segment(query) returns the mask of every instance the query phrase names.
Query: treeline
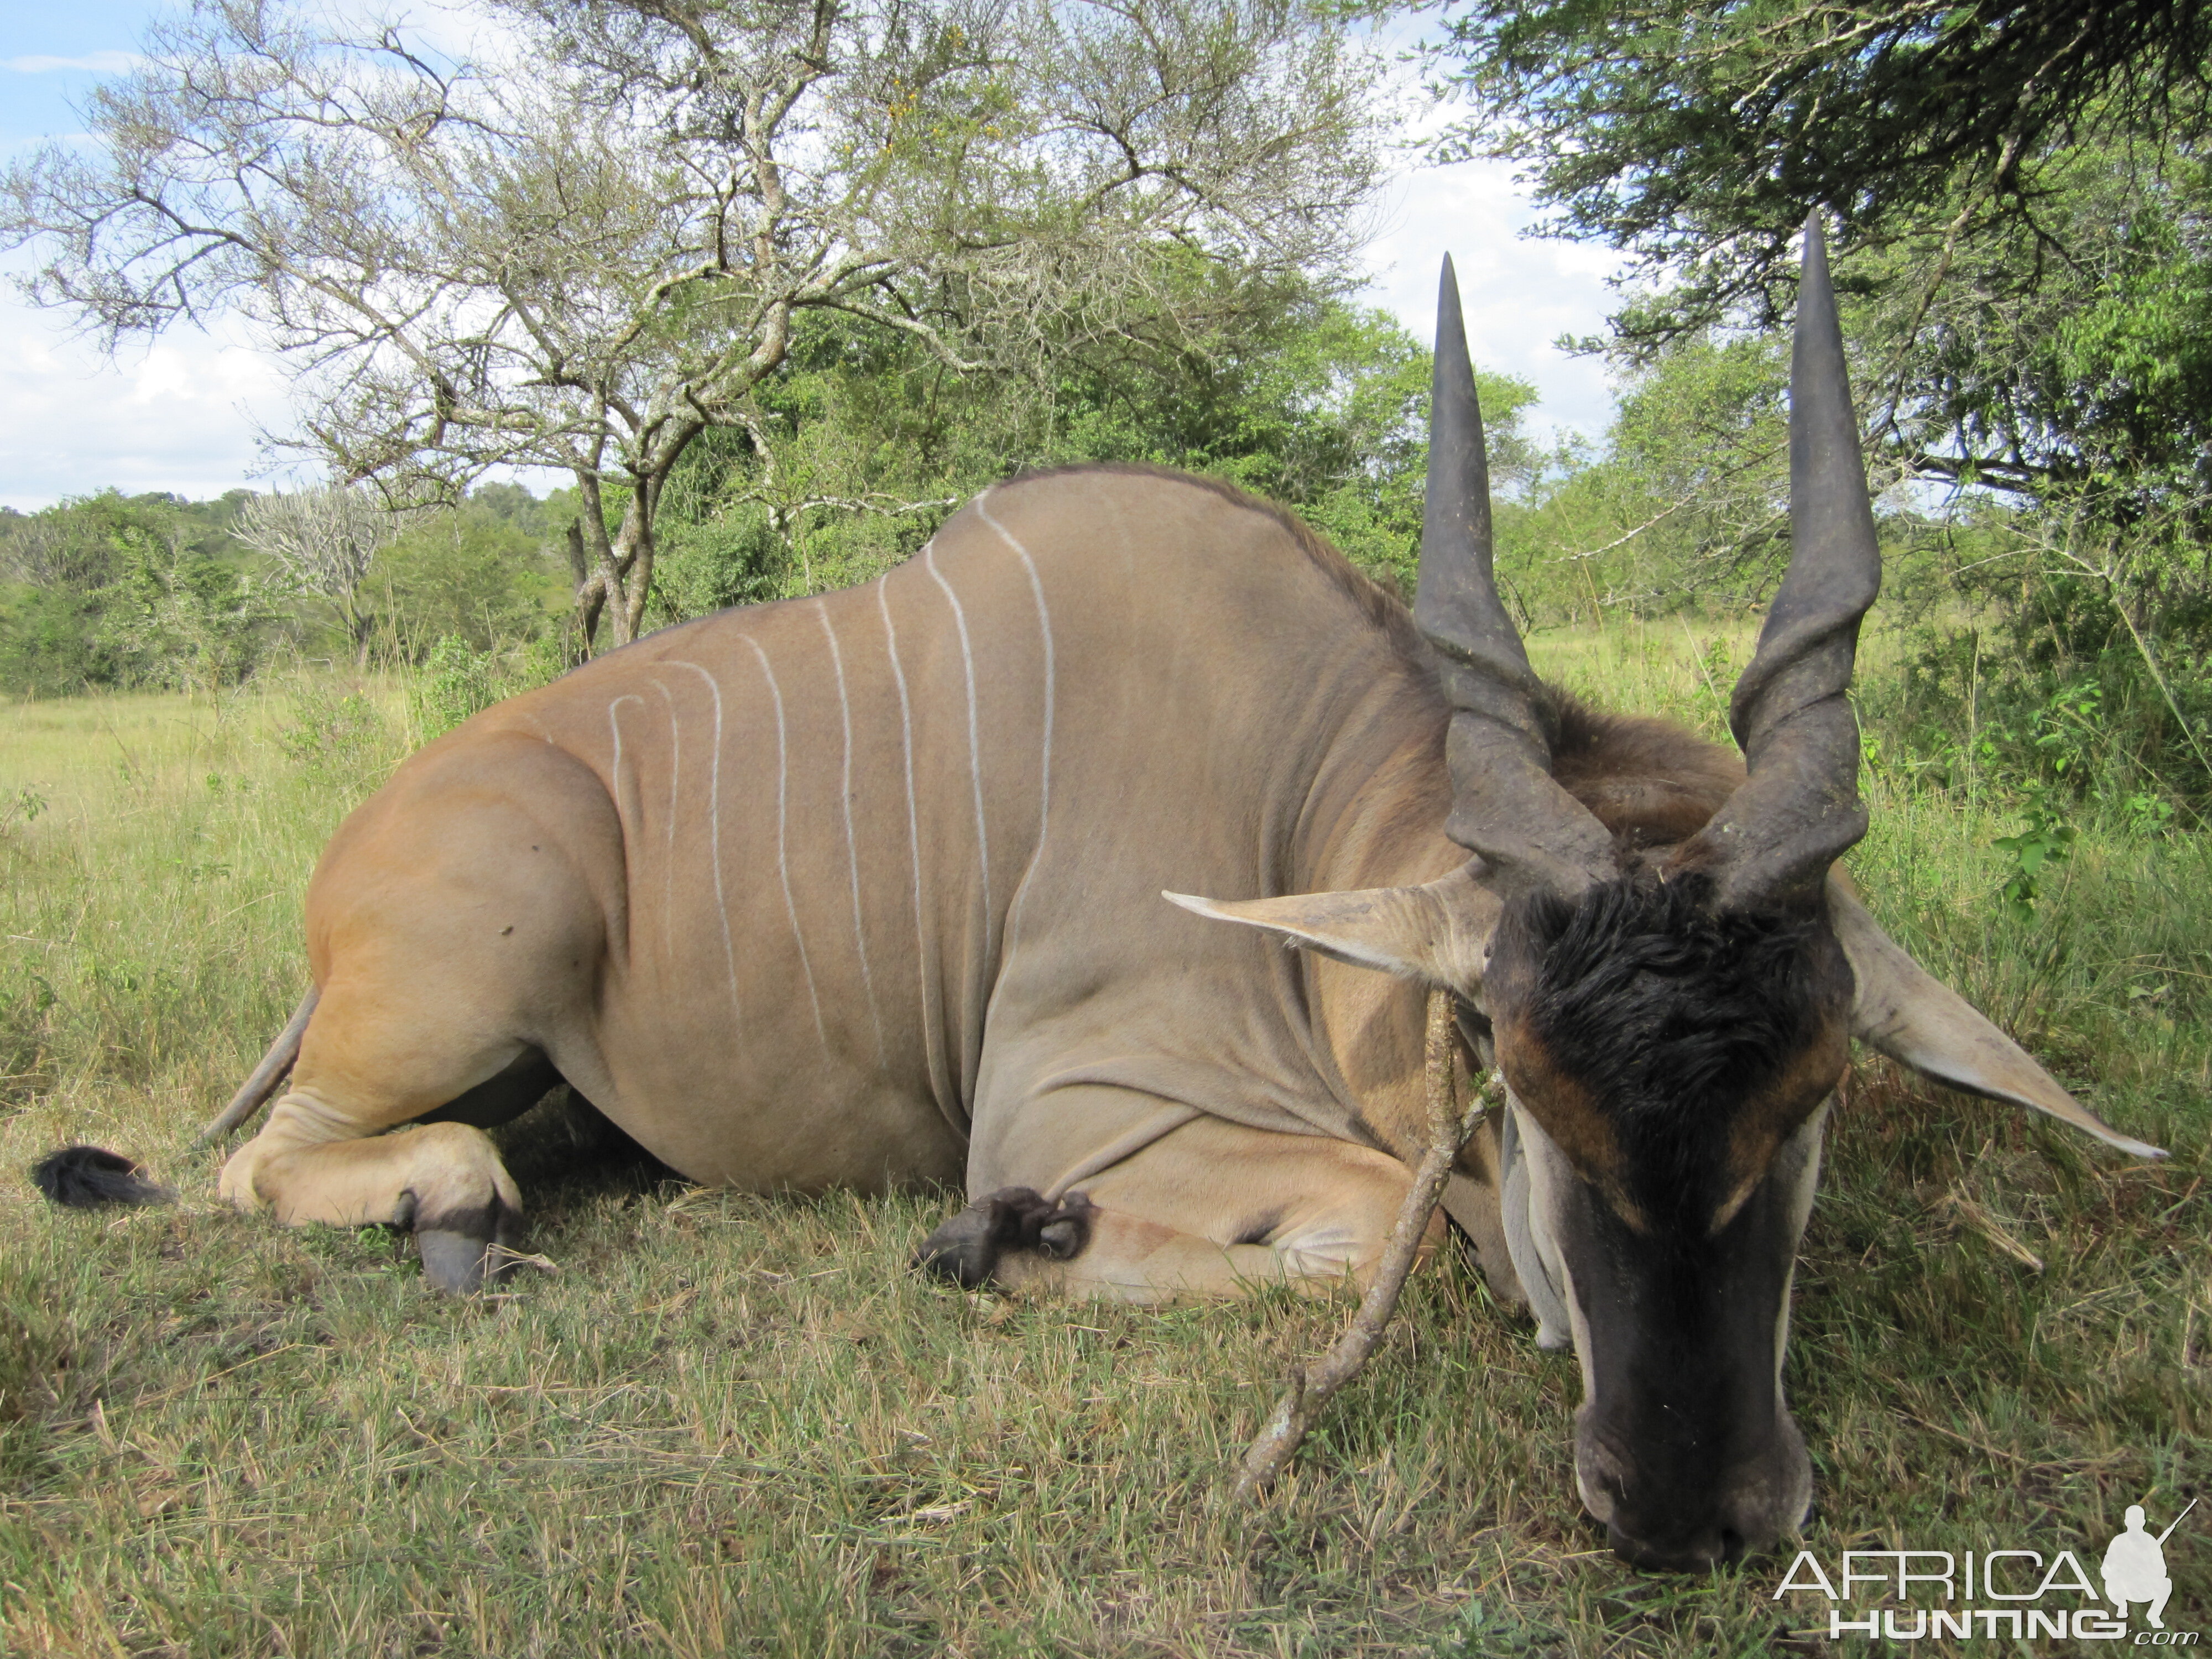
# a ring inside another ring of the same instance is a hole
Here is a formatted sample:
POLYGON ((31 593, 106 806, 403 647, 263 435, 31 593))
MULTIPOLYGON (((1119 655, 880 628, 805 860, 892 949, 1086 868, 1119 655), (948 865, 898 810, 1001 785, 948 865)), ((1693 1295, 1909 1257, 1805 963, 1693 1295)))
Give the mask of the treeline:
MULTIPOLYGON (((802 595, 866 580, 915 551, 969 495, 1026 468, 1091 460, 1141 461, 1210 473, 1297 507, 1367 569, 1410 592, 1418 551, 1429 354, 1391 317, 1293 285, 1250 295, 1202 332, 1163 315, 1160 329, 1055 360, 1048 376, 959 374, 896 331, 817 315, 801 319, 787 362, 759 388, 742 424, 714 428, 694 441, 660 501, 647 625, 665 626, 735 605, 802 595)), ((517 483, 486 483, 453 505, 386 514, 380 543, 350 578, 276 551, 249 490, 204 503, 104 494, 27 515, 0 514, 0 689, 21 696, 138 685, 216 690, 239 683, 280 649, 314 660, 421 665, 435 655, 447 672, 468 652, 506 664, 479 676, 493 688, 543 676, 588 653, 572 596, 590 575, 572 544, 580 507, 573 489, 536 498, 517 483)), ((1484 377, 1497 471, 1508 488, 1534 483, 1546 465, 1522 426, 1534 388, 1504 377, 1484 377)))
MULTIPOLYGON (((1375 576, 1410 596, 1418 555, 1429 354, 1387 314, 1307 290, 1279 287, 1206 333, 1139 334, 1060 360, 1048 377, 960 375, 894 331, 819 315, 802 320, 786 363, 760 387, 744 424, 714 428, 693 443, 662 499, 647 627, 864 581, 912 553, 976 490, 1024 468, 1087 460, 1143 460, 1220 476, 1295 507, 1375 576)), ((20 696, 146 685, 220 691, 277 655, 423 669, 431 729, 558 672, 588 653, 574 596, 589 574, 574 550, 576 495, 489 483, 453 504, 392 515, 346 596, 270 551, 249 491, 202 503, 108 494, 0 520, 0 688, 20 696)), ((2008 788, 2051 834, 2075 799, 2095 794, 2150 827, 2196 821, 2212 789, 2197 736, 2212 715, 2212 619, 2196 605, 2191 544, 2165 543, 2179 568, 2140 627, 2123 589, 2048 558, 2046 514, 1987 489, 1949 499, 1903 487, 1880 505, 1889 574, 1880 623, 1893 637, 1859 698, 1886 763, 2008 788)), ((1787 554, 1786 362, 1780 335, 1747 329, 1690 333, 1625 369, 1616 420, 1597 444, 1541 440, 1528 429, 1531 386, 1485 375, 1504 587, 1528 629, 1676 617, 1740 647, 1787 554)), ((1723 684, 1739 667, 1718 645, 1712 674, 1723 684)))
POLYGON ((242 489, 198 503, 158 492, 127 497, 111 490, 27 514, 0 508, 0 690, 16 696, 57 696, 93 690, 174 689, 218 694, 246 680, 276 654, 341 661, 357 654, 382 665, 420 664, 447 637, 480 652, 505 652, 541 638, 567 613, 568 583, 557 560, 562 501, 538 499, 516 483, 483 483, 453 507, 410 514, 374 557, 359 598, 368 623, 366 653, 355 653, 335 608, 282 561, 254 548, 242 532, 254 492, 242 489))

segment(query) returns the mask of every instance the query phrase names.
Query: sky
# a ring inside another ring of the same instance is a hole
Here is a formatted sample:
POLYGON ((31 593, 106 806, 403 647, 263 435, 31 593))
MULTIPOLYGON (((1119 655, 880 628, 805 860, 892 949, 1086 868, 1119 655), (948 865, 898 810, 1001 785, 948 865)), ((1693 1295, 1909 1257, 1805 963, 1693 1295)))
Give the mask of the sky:
MULTIPOLYGON (((240 324, 169 331, 153 344, 131 343, 112 360, 59 313, 33 308, 6 278, 28 268, 27 255, 0 255, 0 504, 24 512, 111 486, 129 493, 163 489, 200 500, 241 485, 279 483, 257 434, 289 429, 290 415, 283 372, 240 324)), ((1378 208, 1366 300, 1393 312, 1425 343, 1432 337, 1437 266, 1446 252, 1454 255, 1475 362, 1532 381, 1540 395, 1531 424, 1596 437, 1610 418, 1611 399, 1601 365, 1557 349, 1559 336, 1596 332, 1608 307, 1613 257, 1604 252, 1521 235, 1535 216, 1504 164, 1474 161, 1443 169, 1406 167, 1391 183, 1378 208)), ((165 8, 160 0, 75 0, 68 7, 0 0, 0 156, 13 161, 40 142, 79 131, 74 105, 103 76, 125 69, 146 22, 165 8)))

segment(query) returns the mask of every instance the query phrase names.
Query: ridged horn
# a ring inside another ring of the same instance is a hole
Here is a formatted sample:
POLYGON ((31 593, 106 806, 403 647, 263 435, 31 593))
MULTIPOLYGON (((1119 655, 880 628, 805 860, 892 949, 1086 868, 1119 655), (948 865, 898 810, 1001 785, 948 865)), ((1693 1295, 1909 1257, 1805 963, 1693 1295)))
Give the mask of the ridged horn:
POLYGON ((1569 897, 1616 873, 1610 836, 1595 818, 1552 778, 1548 701, 1501 600, 1495 580, 1486 450, 1453 264, 1447 256, 1441 273, 1423 529, 1414 617, 1438 657, 1442 680, 1452 708, 1446 749, 1454 799, 1445 832, 1490 866, 1492 886, 1504 892, 1544 888, 1569 897))
POLYGON ((1790 419, 1791 559, 1761 629, 1757 649, 1732 698, 1730 726, 1746 757, 1748 777, 1686 850, 1714 873, 1720 907, 1741 908, 1815 893, 1833 860, 1863 836, 1869 819, 1858 797, 1859 732, 1848 698, 1860 621, 1880 592, 1881 561, 1821 228, 1817 213, 1808 217, 1793 347, 1790 419))

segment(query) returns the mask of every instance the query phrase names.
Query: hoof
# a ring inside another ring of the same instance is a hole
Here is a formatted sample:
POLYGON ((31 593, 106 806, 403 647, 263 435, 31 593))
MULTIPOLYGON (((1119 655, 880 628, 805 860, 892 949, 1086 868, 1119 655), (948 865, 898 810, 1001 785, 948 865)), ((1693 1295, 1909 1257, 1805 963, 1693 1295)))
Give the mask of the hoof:
POLYGON ((931 1233, 917 1251, 914 1263, 921 1270, 953 1279, 964 1288, 977 1288, 991 1279, 1001 1255, 1010 1249, 1030 1249, 1054 1260, 1068 1260, 1079 1254, 1089 1240, 1092 1207, 1085 1194, 1073 1192, 1054 1204, 1028 1188, 1007 1188, 978 1200, 931 1233))
POLYGON ((505 1259, 520 1237, 519 1217, 495 1198, 489 1204, 471 1210, 416 1219, 415 1235, 426 1279, 440 1291, 459 1295, 474 1293, 504 1276, 509 1269, 505 1259))

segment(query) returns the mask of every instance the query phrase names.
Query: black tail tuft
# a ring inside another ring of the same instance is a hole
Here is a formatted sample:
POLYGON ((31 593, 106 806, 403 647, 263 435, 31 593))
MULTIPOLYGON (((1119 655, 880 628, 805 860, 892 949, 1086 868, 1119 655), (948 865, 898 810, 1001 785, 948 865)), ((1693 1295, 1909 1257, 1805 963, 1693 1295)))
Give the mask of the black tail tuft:
POLYGON ((139 1165, 119 1155, 94 1146, 80 1145, 64 1148, 39 1161, 29 1171, 33 1182, 49 1200, 65 1207, 92 1208, 115 1204, 155 1204, 173 1201, 173 1193, 146 1178, 139 1165))

